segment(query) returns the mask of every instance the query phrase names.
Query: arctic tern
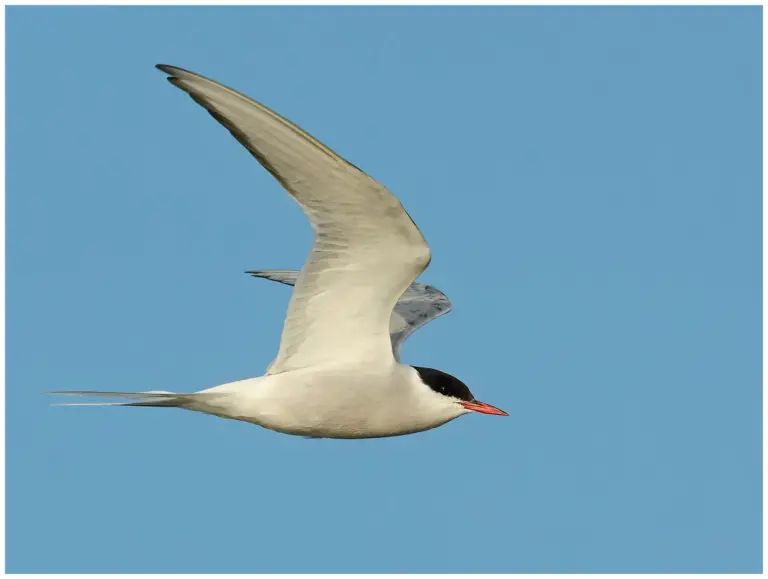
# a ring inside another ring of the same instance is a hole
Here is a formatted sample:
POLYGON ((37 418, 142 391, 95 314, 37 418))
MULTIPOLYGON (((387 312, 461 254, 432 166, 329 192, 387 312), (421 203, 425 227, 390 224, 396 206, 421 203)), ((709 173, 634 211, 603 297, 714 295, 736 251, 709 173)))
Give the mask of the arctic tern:
POLYGON ((424 302, 425 285, 413 283, 431 261, 431 252, 419 229, 394 195, 376 181, 291 122, 256 101, 208 78, 173 66, 157 65, 170 83, 184 91, 224 126, 289 193, 306 215, 314 231, 314 243, 301 272, 252 272, 256 275, 294 285, 276 358, 263 376, 225 384, 194 393, 150 392, 63 391, 52 394, 113 397, 124 401, 67 405, 173 407, 249 422, 274 431, 313 438, 372 438, 402 435, 432 429, 470 412, 506 416, 506 412, 477 400, 462 381, 440 370, 403 364, 399 361, 402 342, 418 327, 450 309, 450 302, 439 292, 424 302), (426 314, 422 317, 407 313, 420 294, 423 304, 415 309, 426 314))

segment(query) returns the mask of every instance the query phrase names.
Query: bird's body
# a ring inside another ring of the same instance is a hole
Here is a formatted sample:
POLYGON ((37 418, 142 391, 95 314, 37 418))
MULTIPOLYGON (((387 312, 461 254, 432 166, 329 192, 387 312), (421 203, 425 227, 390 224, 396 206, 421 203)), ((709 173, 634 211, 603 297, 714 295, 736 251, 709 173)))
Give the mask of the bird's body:
POLYGON ((158 65, 173 84, 186 92, 231 132, 292 196, 307 216, 315 233, 313 248, 301 272, 252 272, 258 276, 278 280, 294 287, 277 355, 264 376, 226 384, 189 394, 154 391, 137 393, 72 391, 58 394, 118 397, 130 401, 95 405, 175 407, 253 423, 278 432, 317 438, 369 438, 400 435, 431 429, 469 412, 506 415, 503 411, 478 401, 461 381, 441 371, 399 363, 400 345, 416 328, 451 309, 446 297, 432 287, 412 283, 431 261, 430 250, 418 228, 397 199, 380 184, 289 121, 259 103, 208 78, 174 67, 158 65))
POLYGON ((202 396, 193 398, 188 409, 249 422, 281 433, 321 438, 367 438, 399 435, 431 429, 470 411, 423 386, 417 370, 410 366, 394 362, 363 367, 358 364, 336 364, 302 369, 225 384, 201 392, 202 396))

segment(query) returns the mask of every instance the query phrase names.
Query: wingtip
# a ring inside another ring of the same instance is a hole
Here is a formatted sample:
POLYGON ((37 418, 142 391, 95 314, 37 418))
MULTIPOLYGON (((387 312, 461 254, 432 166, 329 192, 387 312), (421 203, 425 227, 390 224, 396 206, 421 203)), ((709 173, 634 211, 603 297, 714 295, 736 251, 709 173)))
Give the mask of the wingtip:
POLYGON ((167 74, 172 74, 174 73, 172 72, 178 68, 170 65, 162 64, 156 64, 155 67, 159 70, 167 74))
POLYGON ((166 80, 175 86, 179 86, 183 76, 195 76, 194 74, 181 68, 169 65, 161 64, 156 64, 155 67, 162 72, 168 75, 166 80))
POLYGON ((180 82, 179 73, 183 71, 177 67, 172 66, 163 64, 156 64, 155 67, 162 72, 168 75, 166 78, 167 81, 173 85, 178 87, 180 82))
POLYGON ((205 80, 210 80, 199 74, 184 68, 176 66, 164 64, 156 64, 155 67, 164 73, 169 75, 169 80, 176 79, 180 79, 184 77, 189 78, 189 77, 202 79, 205 80))

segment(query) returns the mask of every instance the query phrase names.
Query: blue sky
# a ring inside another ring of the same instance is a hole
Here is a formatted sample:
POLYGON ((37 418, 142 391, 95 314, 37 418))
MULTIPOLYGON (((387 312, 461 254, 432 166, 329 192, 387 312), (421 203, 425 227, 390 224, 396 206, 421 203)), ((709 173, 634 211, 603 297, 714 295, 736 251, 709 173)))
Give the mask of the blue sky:
POLYGON ((7 7, 7 570, 21 572, 756 572, 761 570, 761 8, 83 8, 7 7), (308 440, 281 435, 246 424, 175 410, 119 408, 51 408, 41 392, 52 389, 194 390, 261 374, 276 351, 289 289, 241 273, 252 268, 300 268, 311 241, 311 230, 293 201, 226 131, 152 67, 159 62, 182 66, 230 85, 278 110, 380 181, 400 198, 432 246, 433 263, 421 278, 446 292, 455 310, 417 333, 404 348, 406 362, 440 368, 461 377, 479 398, 511 412, 507 419, 469 415, 434 431, 400 438, 363 441, 308 440))

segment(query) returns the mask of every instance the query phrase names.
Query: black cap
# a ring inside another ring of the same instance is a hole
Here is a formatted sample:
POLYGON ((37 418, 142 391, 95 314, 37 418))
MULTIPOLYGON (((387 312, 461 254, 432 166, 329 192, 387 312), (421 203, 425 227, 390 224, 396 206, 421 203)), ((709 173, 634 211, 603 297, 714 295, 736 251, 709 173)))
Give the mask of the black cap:
POLYGON ((462 381, 447 373, 434 369, 414 366, 414 369, 418 372, 423 383, 428 386, 437 393, 464 401, 473 401, 474 397, 468 387, 462 381))

